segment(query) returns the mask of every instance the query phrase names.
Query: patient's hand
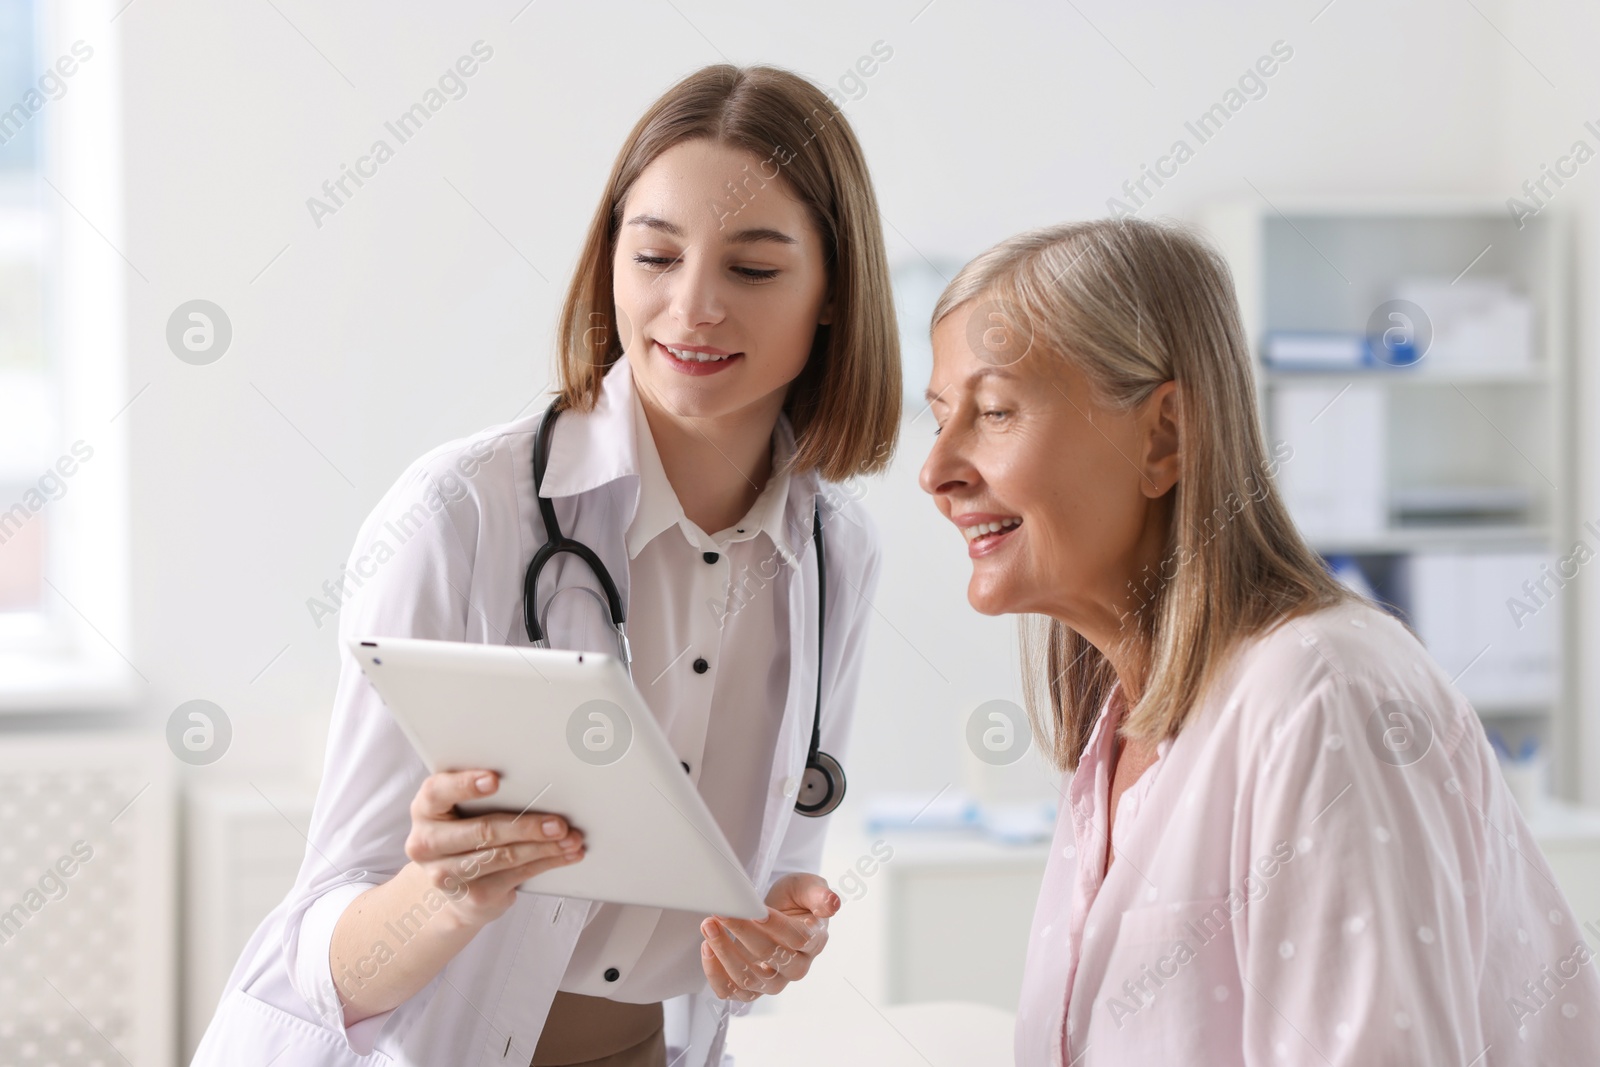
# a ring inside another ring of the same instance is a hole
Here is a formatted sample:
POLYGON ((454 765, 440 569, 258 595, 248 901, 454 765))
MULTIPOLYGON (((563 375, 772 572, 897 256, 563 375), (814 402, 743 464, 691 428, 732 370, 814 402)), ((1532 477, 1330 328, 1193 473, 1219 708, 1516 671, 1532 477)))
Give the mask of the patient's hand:
POLYGON ((711 917, 702 922, 702 965, 714 994, 722 999, 753 1000, 763 994, 774 994, 807 974, 812 960, 826 945, 828 920, 840 909, 840 898, 830 890, 825 879, 813 874, 792 874, 779 879, 767 896, 768 918, 758 921, 711 917))

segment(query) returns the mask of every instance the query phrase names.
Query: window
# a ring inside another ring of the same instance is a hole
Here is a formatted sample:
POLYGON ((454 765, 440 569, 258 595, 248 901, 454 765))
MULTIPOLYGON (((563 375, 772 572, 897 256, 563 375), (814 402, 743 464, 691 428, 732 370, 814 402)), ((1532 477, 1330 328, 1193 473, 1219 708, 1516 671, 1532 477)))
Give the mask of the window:
MULTIPOLYGON (((35 482, 59 449, 59 412, 45 336, 46 223, 37 192, 39 148, 49 116, 34 80, 38 68, 39 32, 31 0, 0 0, 0 109, 0 190, 0 615, 39 614, 43 605, 43 567, 49 496, 57 490, 49 479, 42 490, 35 482), (38 102, 38 114, 28 105, 38 102)), ((13 617, 10 628, 14 633, 21 622, 13 617)))
POLYGON ((0 0, 0 711, 43 711, 58 707, 103 708, 125 704, 134 672, 119 650, 128 646, 124 425, 115 418, 126 402, 124 295, 127 266, 121 255, 120 160, 114 10, 99 0, 62 4, 31 0, 0 0))

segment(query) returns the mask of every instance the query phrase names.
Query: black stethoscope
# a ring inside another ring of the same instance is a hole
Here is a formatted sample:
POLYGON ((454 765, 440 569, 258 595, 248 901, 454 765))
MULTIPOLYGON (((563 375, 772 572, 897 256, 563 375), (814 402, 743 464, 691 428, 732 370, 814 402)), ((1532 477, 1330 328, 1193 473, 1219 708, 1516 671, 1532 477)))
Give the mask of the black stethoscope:
MULTIPOLYGON (((564 551, 578 556, 589 566, 602 588, 604 596, 585 586, 574 586, 590 594, 608 610, 623 665, 631 676, 631 650, 624 628, 624 611, 619 593, 605 565, 590 547, 562 534, 550 499, 542 495, 542 482, 547 463, 549 442, 559 412, 559 398, 548 407, 535 438, 532 459, 536 496, 548 540, 535 553, 524 577, 524 620, 529 639, 538 647, 548 647, 545 637, 549 600, 542 613, 536 613, 536 583, 546 562, 564 551)), ((845 794, 846 782, 842 766, 830 755, 820 750, 820 716, 826 580, 820 506, 814 503, 813 537, 816 553, 819 591, 817 695, 808 757, 795 808, 799 814, 814 817, 826 816, 838 806, 845 794)))

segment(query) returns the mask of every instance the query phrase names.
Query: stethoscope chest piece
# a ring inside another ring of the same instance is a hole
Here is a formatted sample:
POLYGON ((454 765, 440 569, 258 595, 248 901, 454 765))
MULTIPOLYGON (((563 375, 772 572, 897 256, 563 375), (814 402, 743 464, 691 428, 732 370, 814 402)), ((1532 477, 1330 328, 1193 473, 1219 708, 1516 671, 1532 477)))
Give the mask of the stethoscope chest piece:
POLYGON ((845 793, 845 777, 841 765, 829 753, 818 751, 808 763, 801 780, 798 797, 795 806, 798 813, 806 816, 819 817, 829 814, 842 803, 845 793))

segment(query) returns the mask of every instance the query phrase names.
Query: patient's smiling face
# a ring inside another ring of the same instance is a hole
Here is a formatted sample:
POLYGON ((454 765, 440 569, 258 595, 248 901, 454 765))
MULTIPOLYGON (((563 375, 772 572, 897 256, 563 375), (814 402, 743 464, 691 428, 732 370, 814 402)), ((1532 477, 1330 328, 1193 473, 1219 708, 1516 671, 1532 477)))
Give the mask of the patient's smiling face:
POLYGON ((1035 347, 1015 358, 983 347, 984 324, 971 321, 978 301, 962 305, 941 320, 933 335, 933 371, 929 392, 939 432, 919 479, 943 515, 959 527, 972 563, 968 600, 982 614, 1039 613, 1054 616, 1091 638, 1116 632, 1130 579, 1158 559, 1165 544, 1177 471, 1174 386, 1167 382, 1135 409, 1119 413, 1094 397, 1088 377, 1069 360, 1035 347))

